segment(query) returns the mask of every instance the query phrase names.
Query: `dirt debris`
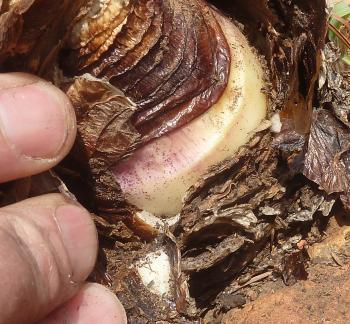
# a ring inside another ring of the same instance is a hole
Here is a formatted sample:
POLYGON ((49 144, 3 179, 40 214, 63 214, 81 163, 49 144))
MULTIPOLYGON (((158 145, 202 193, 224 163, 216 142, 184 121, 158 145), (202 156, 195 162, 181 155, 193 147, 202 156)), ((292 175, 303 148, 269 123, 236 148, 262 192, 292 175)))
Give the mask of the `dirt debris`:
POLYGON ((349 323, 348 311, 350 304, 350 247, 349 242, 350 222, 347 214, 337 216, 331 220, 325 233, 326 235, 324 240, 308 249, 311 261, 308 271, 308 281, 298 281, 293 287, 286 287, 279 281, 270 281, 259 287, 252 287, 252 295, 255 299, 240 309, 236 308, 227 313, 222 320, 221 324, 252 324, 261 323, 290 324, 303 323, 307 324, 322 323, 349 323))

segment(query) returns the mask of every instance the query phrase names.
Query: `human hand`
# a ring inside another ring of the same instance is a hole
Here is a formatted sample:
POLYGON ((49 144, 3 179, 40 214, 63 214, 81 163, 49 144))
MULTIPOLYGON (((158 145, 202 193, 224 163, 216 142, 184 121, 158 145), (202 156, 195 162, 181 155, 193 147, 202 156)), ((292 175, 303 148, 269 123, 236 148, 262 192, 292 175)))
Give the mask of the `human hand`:
MULTIPOLYGON (((0 209, 0 324, 33 323, 47 324, 62 323, 86 324, 91 323, 126 323, 125 312, 117 298, 101 285, 83 283, 92 270, 96 259, 98 244, 95 226, 88 212, 59 194, 52 194, 26 200, 0 209)), ((30 75, 17 73, 0 75, 0 183, 42 172, 56 165, 69 151, 74 141, 76 130, 74 111, 67 97, 59 90, 50 84, 30 75)))

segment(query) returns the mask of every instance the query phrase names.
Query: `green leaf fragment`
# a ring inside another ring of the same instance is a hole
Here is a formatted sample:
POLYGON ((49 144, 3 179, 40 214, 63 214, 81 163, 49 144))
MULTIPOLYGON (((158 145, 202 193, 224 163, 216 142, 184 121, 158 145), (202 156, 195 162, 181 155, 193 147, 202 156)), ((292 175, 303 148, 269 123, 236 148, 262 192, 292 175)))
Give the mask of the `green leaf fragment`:
MULTIPOLYGON (((350 21, 350 5, 348 0, 343 0, 334 5, 332 9, 331 14, 329 21, 329 23, 337 29, 340 29, 343 25, 343 23, 339 21, 336 17, 340 17, 342 18, 350 21)), ((344 48, 344 53, 342 58, 345 63, 350 65, 350 48, 344 48)), ((334 31, 330 30, 329 30, 328 34, 328 38, 332 41, 338 41, 342 42, 334 31)))
POLYGON ((345 54, 342 59, 343 59, 343 60, 346 64, 350 65, 350 55, 346 54, 345 54))
POLYGON ((344 16, 350 15, 350 6, 348 1, 344 0, 335 4, 332 10, 332 14, 334 14, 341 17, 346 17, 344 16))

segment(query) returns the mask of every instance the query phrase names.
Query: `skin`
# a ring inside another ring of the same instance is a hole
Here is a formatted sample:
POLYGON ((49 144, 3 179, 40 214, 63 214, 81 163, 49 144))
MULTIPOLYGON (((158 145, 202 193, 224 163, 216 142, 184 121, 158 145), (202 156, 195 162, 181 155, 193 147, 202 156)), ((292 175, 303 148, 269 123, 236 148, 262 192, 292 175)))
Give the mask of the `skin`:
MULTIPOLYGON (((96 323, 126 323, 125 311, 115 295, 101 285, 84 283, 95 264, 98 246, 96 229, 88 212, 78 204, 58 194, 51 194, 22 201, 16 204, 0 208, 0 324, 33 323, 47 324, 66 323, 83 324, 96 323)), ((30 75, 16 73, 0 75, 0 183, 36 174, 49 169, 58 163, 69 151, 74 141, 76 133, 76 126, 73 108, 65 95, 52 85, 30 75)))

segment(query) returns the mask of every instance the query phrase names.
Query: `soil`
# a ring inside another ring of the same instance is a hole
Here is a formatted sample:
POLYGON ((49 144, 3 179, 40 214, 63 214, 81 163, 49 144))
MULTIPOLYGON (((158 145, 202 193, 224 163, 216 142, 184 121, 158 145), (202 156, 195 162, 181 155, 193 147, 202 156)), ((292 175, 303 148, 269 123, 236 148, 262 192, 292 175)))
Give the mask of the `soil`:
POLYGON ((276 324, 313 323, 350 323, 348 312, 350 305, 350 238, 349 213, 332 219, 326 231, 326 240, 307 249, 310 256, 311 262, 308 269, 308 279, 304 281, 299 281, 293 286, 287 287, 280 280, 266 283, 251 294, 253 300, 242 308, 232 310, 223 317, 222 324, 232 323, 241 324, 272 323, 276 324))

